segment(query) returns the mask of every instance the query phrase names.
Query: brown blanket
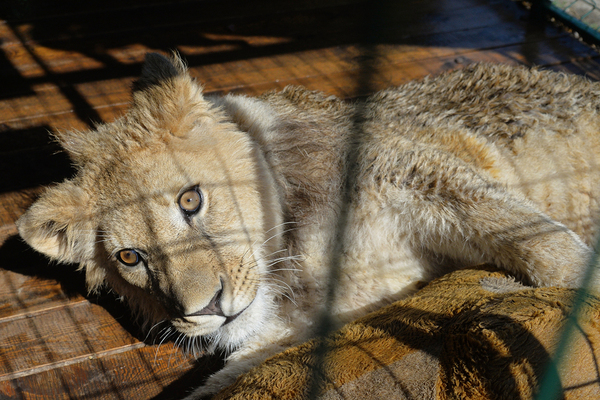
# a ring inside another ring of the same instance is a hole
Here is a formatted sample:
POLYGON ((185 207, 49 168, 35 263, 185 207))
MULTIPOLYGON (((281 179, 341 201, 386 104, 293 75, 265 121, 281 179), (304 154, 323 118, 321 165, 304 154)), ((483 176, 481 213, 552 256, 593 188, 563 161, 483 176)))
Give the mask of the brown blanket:
MULTIPOLYGON (((312 378, 317 379, 319 396, 323 399, 365 400, 370 399, 528 399, 536 393, 560 337, 561 329, 570 310, 575 291, 555 288, 530 288, 519 284, 502 272, 483 270, 464 270, 450 274, 431 283, 410 298, 400 301, 349 324, 328 338, 326 344, 328 348, 322 370, 315 367, 317 341, 311 341, 278 354, 239 378, 234 384, 217 395, 214 399, 305 399, 312 378)), ((559 366, 560 384, 565 399, 600 399, 600 314, 600 299, 590 296, 585 303, 567 351, 568 356, 559 366)))

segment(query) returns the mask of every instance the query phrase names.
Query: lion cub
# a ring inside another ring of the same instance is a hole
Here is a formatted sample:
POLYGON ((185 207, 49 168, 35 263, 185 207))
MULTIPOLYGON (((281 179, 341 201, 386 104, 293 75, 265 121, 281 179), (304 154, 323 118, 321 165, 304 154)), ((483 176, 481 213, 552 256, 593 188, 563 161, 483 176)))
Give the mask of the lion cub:
POLYGON ((455 268, 490 262, 535 285, 579 286, 597 233, 594 222, 598 214, 600 146, 600 86, 579 77, 518 67, 479 65, 382 91, 361 102, 350 103, 296 86, 254 98, 236 95, 205 97, 200 86, 191 79, 181 59, 149 54, 133 93, 132 107, 123 117, 88 132, 62 132, 57 137, 78 168, 78 175, 48 189, 18 222, 19 233, 32 247, 58 261, 80 263, 91 291, 107 283, 152 325, 162 322, 187 340, 184 345, 232 350, 225 367, 209 379, 194 396, 216 392, 261 360, 314 334, 315 316, 321 312, 330 283, 336 288, 330 311, 340 324, 415 291, 418 282, 426 281, 455 268), (336 282, 328 282, 331 249, 343 238, 336 282), (347 204, 346 230, 337 234, 338 217, 347 204), (344 202, 346 171, 352 171, 349 203, 344 202))

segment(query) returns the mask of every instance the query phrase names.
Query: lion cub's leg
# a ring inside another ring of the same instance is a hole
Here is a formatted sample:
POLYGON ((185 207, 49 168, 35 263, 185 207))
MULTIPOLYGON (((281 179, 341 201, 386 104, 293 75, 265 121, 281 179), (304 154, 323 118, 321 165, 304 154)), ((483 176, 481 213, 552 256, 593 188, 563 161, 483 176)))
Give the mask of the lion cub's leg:
POLYGON ((555 286, 576 287, 580 285, 592 252, 574 232, 539 211, 526 199, 517 198, 499 184, 488 181, 466 164, 447 163, 447 168, 410 168, 392 175, 396 178, 382 185, 380 192, 401 213, 403 224, 416 251, 423 250, 455 259, 466 266, 484 262, 492 263, 528 280, 536 286, 555 286))

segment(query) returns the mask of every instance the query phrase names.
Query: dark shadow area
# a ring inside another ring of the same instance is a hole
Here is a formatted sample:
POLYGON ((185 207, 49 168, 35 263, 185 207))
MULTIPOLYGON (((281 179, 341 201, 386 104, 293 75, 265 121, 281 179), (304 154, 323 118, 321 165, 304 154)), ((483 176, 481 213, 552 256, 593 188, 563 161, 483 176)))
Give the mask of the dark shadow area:
POLYGON ((4 270, 16 272, 28 276, 37 277, 43 279, 50 279, 59 282, 62 290, 67 297, 71 298, 80 295, 85 296, 87 292, 85 286, 85 278, 83 272, 77 272, 77 265, 58 264, 54 263, 50 265, 48 258, 34 250, 22 240, 19 236, 15 235, 8 238, 0 247, 0 268, 4 270))
MULTIPOLYGON (((178 47, 191 46, 203 48, 200 55, 184 55, 190 66, 208 65, 322 48, 358 43, 364 38, 365 26, 364 15, 368 14, 373 3, 360 0, 339 1, 333 0, 316 3, 281 3, 274 7, 273 3, 265 0, 249 3, 240 0, 224 3, 213 1, 175 1, 129 2, 125 5, 112 5, 102 2, 57 4, 53 1, 24 0, 0 8, 0 16, 6 15, 10 27, 22 41, 32 40, 44 46, 78 52, 100 62, 103 67, 53 73, 67 85, 112 78, 136 76, 139 70, 139 63, 121 63, 108 53, 108 49, 125 49, 131 45, 139 44, 148 48, 168 52, 178 47), (252 39, 260 37, 270 37, 287 39, 273 44, 258 43, 252 39), (23 34, 18 27, 24 24, 32 25, 23 34)), ((442 0, 422 2, 414 0, 403 2, 385 0, 380 7, 386 11, 377 17, 377 43, 406 44, 425 46, 450 46, 481 47, 487 41, 522 41, 517 25, 512 33, 505 30, 500 34, 488 29, 474 35, 472 31, 485 26, 482 22, 462 21, 446 11, 448 7, 442 0), (446 31, 450 33, 446 38, 442 35, 446 31)), ((497 23, 523 19, 528 12, 513 1, 481 2, 481 9, 474 12, 497 23)), ((48 77, 31 78, 30 82, 40 82, 48 77)))
POLYGON ((0 170, 4 171, 0 176, 0 192, 7 192, 61 181, 65 178, 73 175, 74 171, 67 155, 56 142, 52 141, 49 132, 50 128, 46 126, 42 126, 21 130, 4 130, 0 126, 0 170))
MULTIPOLYGON (((102 67, 82 68, 62 72, 48 67, 52 76, 67 86, 85 82, 137 76, 140 63, 120 62, 107 51, 113 48, 124 53, 130 45, 142 45, 147 48, 167 52, 184 46, 202 47, 201 54, 184 54, 188 63, 192 67, 358 43, 363 39, 365 30, 364 15, 369 13, 372 3, 359 0, 340 1, 332 0, 319 3, 281 3, 274 7, 273 3, 265 0, 249 3, 240 0, 224 3, 213 1, 175 1, 129 2, 125 5, 102 2, 60 2, 60 7, 53 1, 24 0, 0 7, 0 16, 7 16, 8 24, 23 43, 31 40, 46 47, 77 52, 101 63, 102 67), (285 39, 268 45, 255 38, 268 37, 285 39), (31 25, 25 30, 20 28, 23 24, 31 25)), ((485 26, 482 22, 462 21, 447 12, 444 1, 418 1, 396 2, 387 0, 380 3, 385 11, 377 17, 377 42, 383 44, 407 44, 423 46, 449 46, 482 47, 485 42, 512 41, 522 41, 516 25, 511 37, 507 37, 507 32, 497 33, 489 29, 473 35, 473 30, 485 26), (444 38, 445 31, 453 33, 444 38)), ((513 1, 490 2, 482 1, 481 9, 474 11, 498 23, 521 18, 528 13, 513 1)), ((30 83, 47 81, 49 76, 29 78, 30 83)), ((12 96, 21 94, 13 91, 12 96)))
POLYGON ((163 391, 158 395, 152 398, 152 400, 176 400, 181 399, 187 396, 196 388, 202 385, 206 378, 219 370, 223 367, 224 354, 206 355, 197 360, 194 367, 172 383, 165 387, 163 391))
POLYGON ((34 93, 30 86, 30 82, 19 73, 14 67, 6 56, 5 52, 0 52, 0 73, 2 77, 2 87, 0 91, 0 100, 13 97, 15 92, 21 95, 34 95, 34 93))

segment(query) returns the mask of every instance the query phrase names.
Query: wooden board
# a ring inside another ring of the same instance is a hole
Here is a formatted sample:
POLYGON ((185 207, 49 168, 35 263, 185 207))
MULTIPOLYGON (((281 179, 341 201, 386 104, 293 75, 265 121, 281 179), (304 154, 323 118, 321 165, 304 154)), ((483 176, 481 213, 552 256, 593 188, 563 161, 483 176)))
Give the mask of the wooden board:
POLYGON ((385 1, 378 24, 368 22, 376 3, 359 0, 311 0, 300 2, 251 1, 152 0, 124 2, 92 0, 86 2, 65 0, 60 8, 39 0, 0 3, 0 171, 0 290, 0 398, 119 399, 178 398, 221 365, 218 357, 195 360, 166 343, 158 347, 147 340, 124 305, 107 292, 95 297, 87 295, 83 274, 74 267, 53 265, 32 251, 16 237, 15 221, 41 192, 41 187, 74 174, 68 158, 51 139, 50 131, 66 129, 89 129, 97 122, 113 120, 124 112, 130 99, 130 88, 148 51, 178 51, 188 60, 191 74, 204 84, 206 93, 234 92, 255 95, 294 83, 349 99, 367 94, 357 83, 364 55, 360 42, 367 32, 376 38, 377 68, 372 73, 368 91, 402 83, 477 62, 495 62, 534 65, 600 78, 598 52, 554 25, 529 22, 527 9, 510 0, 429 0, 385 1))

